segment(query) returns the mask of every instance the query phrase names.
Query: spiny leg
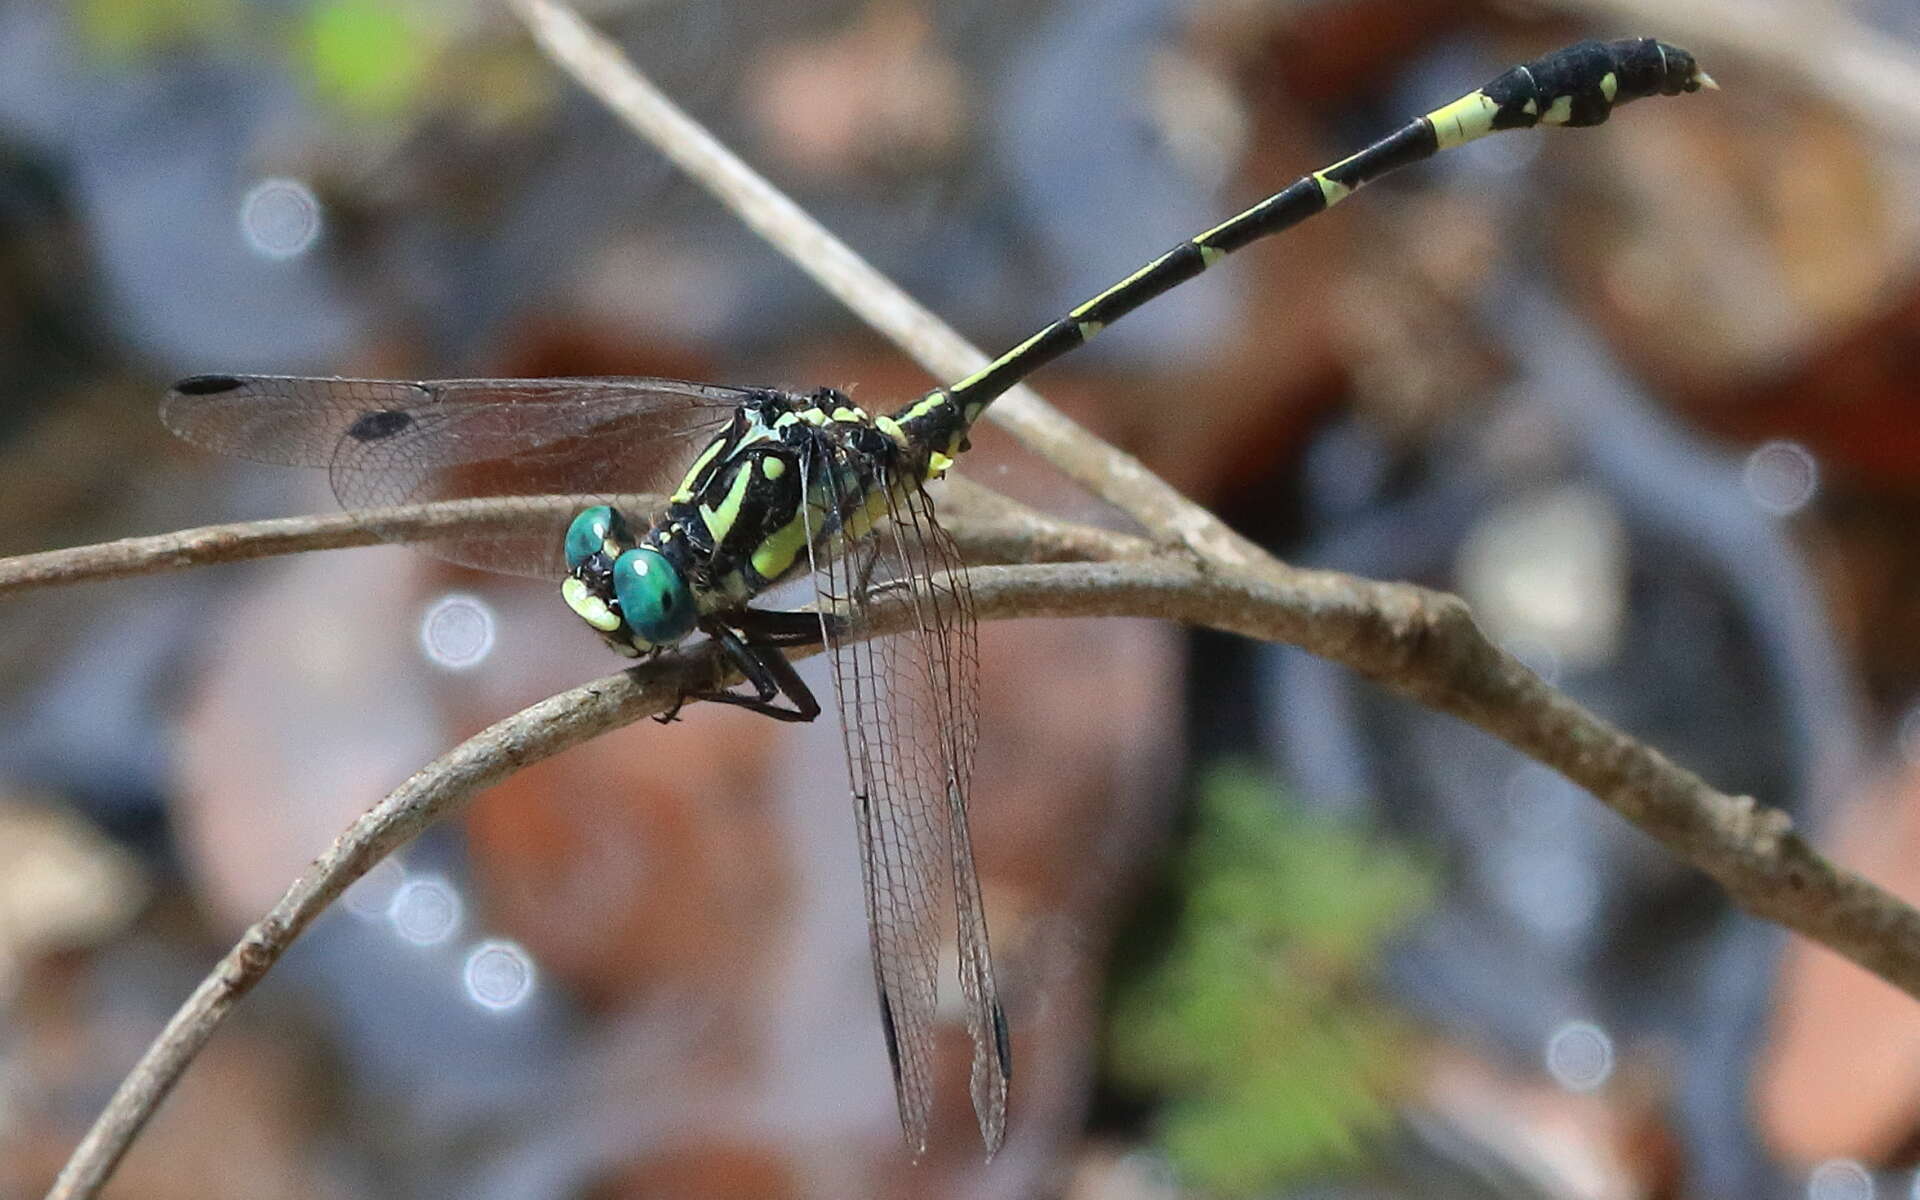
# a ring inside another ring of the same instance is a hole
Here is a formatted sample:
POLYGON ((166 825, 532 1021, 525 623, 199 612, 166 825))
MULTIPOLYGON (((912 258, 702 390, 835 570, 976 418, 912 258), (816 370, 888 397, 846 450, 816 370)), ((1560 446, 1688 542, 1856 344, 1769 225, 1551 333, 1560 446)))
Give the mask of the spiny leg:
MULTIPOLYGON (((724 690, 688 691, 680 696, 671 710, 655 718, 664 724, 673 721, 686 700, 702 700, 744 708, 784 722, 813 722, 823 709, 780 648, 784 645, 803 644, 798 622, 772 637, 785 637, 784 642, 749 635, 746 639, 723 621, 709 618, 701 623, 702 630, 711 636, 734 665, 738 667, 753 690, 753 695, 724 690), (779 707, 775 702, 784 696, 793 707, 779 707)), ((814 614, 783 614, 760 613, 760 617, 806 617, 815 641, 820 637, 819 618, 814 614)))
POLYGON ((728 623, 752 641, 767 645, 787 647, 822 644, 824 638, 838 637, 846 631, 846 619, 836 614, 801 610, 796 611, 766 610, 747 608, 728 615, 728 623))

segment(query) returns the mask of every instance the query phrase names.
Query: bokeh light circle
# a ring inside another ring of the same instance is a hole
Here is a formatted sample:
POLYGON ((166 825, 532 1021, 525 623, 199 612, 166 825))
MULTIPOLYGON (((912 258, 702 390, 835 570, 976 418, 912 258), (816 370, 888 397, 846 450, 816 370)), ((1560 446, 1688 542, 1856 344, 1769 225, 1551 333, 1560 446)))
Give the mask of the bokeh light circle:
POLYGON ((490 940, 477 945, 467 957, 463 972, 463 980, 467 994, 476 1005, 492 1011, 504 1011, 518 1007, 531 995, 535 981, 534 964, 526 951, 515 943, 503 940, 490 940))
POLYGON ((1611 1038, 1600 1026, 1588 1021, 1570 1021, 1560 1026, 1549 1036, 1545 1056, 1547 1069, 1556 1082, 1571 1091, 1590 1092, 1606 1083, 1614 1069, 1614 1050, 1611 1038))
POLYGON ((284 178, 269 178, 255 185, 242 199, 239 211, 240 230, 249 247, 262 258, 284 260, 300 256, 310 249, 319 238, 322 227, 321 205, 314 193, 301 181, 284 178))
POLYGON ((1807 1186, 1807 1200, 1873 1200, 1876 1190, 1870 1173, 1858 1162, 1847 1159, 1832 1159, 1819 1164, 1809 1174, 1807 1186))
POLYGON ((387 914, 396 932, 406 941, 423 946, 444 943, 459 929, 463 913, 463 903, 459 892, 444 878, 437 876, 424 876, 408 880, 397 889, 387 914))
POLYGON ((1819 467, 1812 454, 1799 444, 1791 441, 1770 441, 1758 447, 1747 457, 1742 474, 1743 484, 1755 505, 1772 514, 1784 516, 1797 512, 1810 501, 1818 489, 1819 467))
POLYGON ((430 606, 421 621, 419 639, 422 652, 434 665, 449 671, 469 670, 483 663, 490 655, 495 645, 495 620, 491 607, 477 597, 464 593, 453 593, 443 597, 430 606))

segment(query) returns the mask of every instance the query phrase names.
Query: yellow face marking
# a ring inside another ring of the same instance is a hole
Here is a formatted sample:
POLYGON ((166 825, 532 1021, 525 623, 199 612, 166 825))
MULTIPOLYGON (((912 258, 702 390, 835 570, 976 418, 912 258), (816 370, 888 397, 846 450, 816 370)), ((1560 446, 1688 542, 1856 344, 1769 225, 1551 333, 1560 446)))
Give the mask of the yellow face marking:
MULTIPOLYGON (((1122 291, 1161 266, 1168 256, 1163 254, 1118 283, 1106 289, 1095 297, 1072 310, 1069 314, 1069 319, 1078 320, 1115 293, 1122 291)), ((1004 357, 1011 357, 1020 351, 1017 350, 1004 357)))
POLYGON ((907 437, 904 431, 892 417, 883 415, 874 420, 874 427, 897 443, 903 446, 907 443, 907 437))
POLYGON ((1225 257, 1227 252, 1219 248, 1199 243, 1199 239, 1195 239, 1199 247, 1199 251, 1203 266, 1203 269, 1211 267, 1225 257))
POLYGON ((670 497, 672 503, 686 503, 691 501, 702 474, 726 444, 725 438, 713 440, 696 459, 689 469, 680 486, 670 497))
POLYGON ((847 423, 863 423, 866 415, 860 410, 843 406, 834 409, 831 415, 831 419, 836 422, 847 423))
MULTIPOLYGON (((1618 91, 1618 79, 1615 73, 1609 72, 1602 79, 1600 83, 1600 89, 1605 99, 1611 104, 1615 99, 1618 91)), ((1662 54, 1664 60, 1664 50, 1662 54)))
POLYGON ((816 407, 799 410, 799 418, 807 423, 822 427, 826 425, 829 419, 826 413, 816 407))
POLYGON ((929 458, 928 468, 929 478, 939 478, 954 465, 955 461, 952 457, 938 451, 932 451, 929 458))
POLYGON ((751 478, 751 471, 739 470, 735 475, 726 496, 718 507, 702 505, 700 511, 706 523, 708 531, 716 544, 724 542, 733 525, 738 519, 751 478))
POLYGON ((1077 323, 1076 328, 1083 342, 1089 341, 1105 327, 1104 323, 1095 321, 1077 323))
POLYGON ((775 456, 769 456, 762 459, 761 464, 761 470, 764 477, 770 480, 775 480, 782 477, 786 469, 786 464, 784 460, 775 456))
POLYGON ((593 627, 604 632, 613 632, 619 628, 620 619, 601 598, 593 594, 584 582, 576 577, 570 576, 562 582, 561 589, 563 598, 574 613, 593 627))
POLYGON ((1541 117, 1541 123, 1549 125, 1564 125, 1570 118, 1572 97, 1564 95, 1553 100, 1541 117))
POLYGON ((1492 122, 1499 109, 1499 105, 1483 92, 1475 91, 1427 114, 1426 119, 1435 130, 1438 148, 1443 150, 1475 140, 1493 132, 1492 122))
POLYGON ((1326 208, 1332 207, 1352 193, 1352 188, 1328 177, 1324 171, 1315 171, 1313 177, 1323 196, 1326 208))
POLYGON ((780 429, 800 422, 798 417, 792 410, 784 413, 776 419, 772 426, 776 429, 780 429))

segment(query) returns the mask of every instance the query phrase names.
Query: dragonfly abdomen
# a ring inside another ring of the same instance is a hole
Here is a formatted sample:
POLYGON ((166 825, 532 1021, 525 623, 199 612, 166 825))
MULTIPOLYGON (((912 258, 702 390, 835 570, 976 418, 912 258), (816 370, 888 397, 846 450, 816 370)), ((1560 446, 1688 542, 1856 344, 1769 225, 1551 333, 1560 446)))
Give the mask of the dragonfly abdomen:
POLYGON ((1476 90, 1411 121, 1357 153, 1307 175, 1245 211, 1177 245, 958 382, 928 393, 892 416, 909 443, 933 449, 927 472, 936 476, 944 469, 940 456, 952 457, 964 450, 967 431, 993 401, 1035 371, 1089 341, 1113 322, 1207 270, 1228 254, 1319 214, 1384 174, 1496 132, 1539 125, 1576 127, 1600 124, 1621 104, 1656 95, 1675 95, 1715 86, 1689 53, 1651 38, 1582 43, 1512 68, 1476 90))

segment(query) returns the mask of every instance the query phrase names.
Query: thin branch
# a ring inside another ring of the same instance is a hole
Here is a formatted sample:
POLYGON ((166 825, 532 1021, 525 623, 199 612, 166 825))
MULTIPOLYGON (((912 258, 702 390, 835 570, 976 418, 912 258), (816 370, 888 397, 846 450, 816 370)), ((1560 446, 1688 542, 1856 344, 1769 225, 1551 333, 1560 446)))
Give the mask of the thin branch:
POLYGON ((961 476, 950 476, 939 486, 938 509, 942 526, 953 536, 968 564, 1053 563, 1120 560, 1145 557, 1155 552, 1155 546, 1141 538, 1050 516, 961 476))
MULTIPOLYGON (((1127 616, 1168 620, 1296 645, 1338 661, 1406 696, 1468 722, 1562 772, 1721 883, 1742 906, 1829 946, 1913 995, 1920 996, 1920 913, 1867 881, 1825 860, 1795 835, 1785 814, 1724 794, 1558 693, 1482 635, 1458 598, 1409 585, 1374 583, 1331 572, 1271 568, 1223 571, 1166 555, 1123 562, 976 568, 969 575, 981 618, 1127 616)), ((515 770, 668 707, 680 693, 722 677, 719 660, 704 643, 554 696, 492 726, 420 771, 351 826, 199 985, 121 1085, 55 1183, 52 1200, 93 1196, 152 1113, 220 1022, 321 911, 374 863, 515 770)), ((874 607, 868 636, 896 634, 914 621, 909 602, 884 599, 874 607)))
POLYGON ((234 562, 300 552, 375 545, 384 542, 421 542, 443 535, 512 530, 534 521, 573 513, 594 498, 556 496, 461 500, 216 525, 0 559, 0 595, 41 587, 162 573, 224 562, 234 562))
MULTIPOLYGON (((621 51, 569 9, 550 0, 508 0, 550 57, 630 126, 859 317, 944 382, 961 378, 989 361, 985 355, 904 292, 737 157, 637 72, 621 51)), ((1265 554, 1148 470, 1140 461, 1094 437, 1023 385, 1010 390, 988 410, 988 416, 1067 475, 1131 516, 1159 541, 1184 545, 1218 562, 1236 564, 1259 561, 1265 554)))
MULTIPOLYGON (((510 532, 573 515, 585 506, 610 499, 600 496, 554 495, 549 496, 467 499, 207 526, 0 559, 0 596, 37 588, 134 577, 296 553, 392 543, 429 543, 440 536, 468 537, 486 531, 510 532)), ((1152 551, 1140 538, 1053 518, 974 483, 953 477, 941 505, 942 521, 971 562, 1061 562, 1139 557, 1152 551)), ((657 512, 659 498, 638 494, 611 498, 632 514, 657 512)))

